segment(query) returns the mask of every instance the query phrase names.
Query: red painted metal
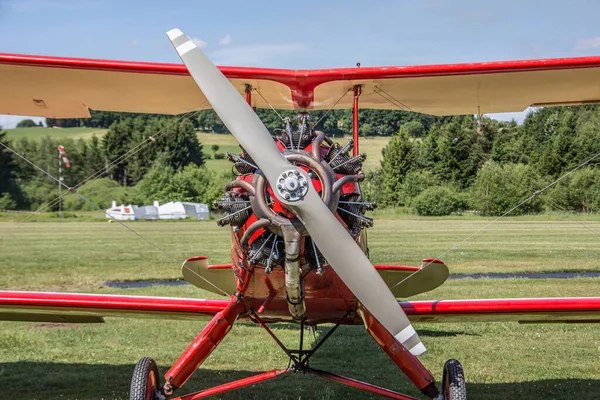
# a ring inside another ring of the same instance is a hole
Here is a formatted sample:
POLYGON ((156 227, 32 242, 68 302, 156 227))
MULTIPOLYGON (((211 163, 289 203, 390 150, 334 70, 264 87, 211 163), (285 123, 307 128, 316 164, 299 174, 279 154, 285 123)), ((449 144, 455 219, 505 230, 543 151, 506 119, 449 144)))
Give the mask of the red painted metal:
POLYGON ((209 270, 212 269, 230 269, 232 268, 232 264, 217 264, 215 265, 211 265, 207 267, 209 270))
POLYGON ((354 99, 353 110, 353 141, 354 139, 353 148, 353 155, 357 156, 359 152, 359 97, 361 93, 361 86, 356 84, 353 88, 354 99))
MULTIPOLYGON (((380 322, 365 308, 361 306, 361 313, 367 330, 370 334, 386 353, 415 385, 418 389, 422 391, 427 387, 431 387, 435 380, 431 374, 415 356, 410 353, 380 322)), ((432 393, 431 397, 435 397, 439 393, 432 393)))
POLYGON ((376 270, 391 271, 403 271, 414 272, 420 270, 420 267, 412 266, 405 266, 385 265, 374 265, 374 266, 376 270))
POLYGON ((252 93, 251 91, 252 89, 250 85, 247 85, 245 91, 245 99, 248 105, 251 106, 252 106, 252 93))
POLYGON ((195 393, 171 399, 172 400, 195 400, 224 393, 226 392, 262 382, 287 374, 292 371, 286 368, 287 369, 278 369, 270 371, 224 384, 195 393))
POLYGON ((203 260, 207 260, 208 258, 208 256, 204 256, 200 255, 201 256, 194 256, 187 259, 186 261, 190 261, 203 260))
MULTIPOLYGON (((44 310, 51 315, 54 310, 58 314, 69 312, 83 311, 88 315, 110 315, 135 316, 136 312, 168 318, 172 315, 188 314, 192 318, 212 316, 223 310, 230 304, 230 300, 211 300, 187 298, 173 298, 70 293, 0 291, 0 309, 11 312, 44 310)), ((600 297, 580 298, 534 298, 512 299, 448 300, 435 300, 399 302, 409 317, 419 319, 434 317, 455 316, 489 316, 486 320, 494 320, 494 316, 503 316, 505 320, 519 320, 521 316, 562 314, 576 316, 582 313, 592 313, 600 315, 600 297)), ((312 274, 307 277, 306 298, 309 314, 320 323, 336 322, 350 309, 356 309, 356 301, 328 265, 322 278, 312 274)), ((269 305, 266 314, 260 317, 267 322, 291 321, 284 297, 283 286, 275 286, 284 278, 277 275, 283 272, 275 270, 271 276, 271 281, 278 294, 269 305)), ((260 276, 255 287, 248 291, 248 300, 254 309, 258 309, 269 295, 270 290, 265 283, 263 288, 259 288, 259 283, 263 278, 264 270, 259 269, 254 272, 260 276)), ((349 318, 343 324, 362 324, 361 319, 349 318)))
POLYGON ((230 304, 230 300, 213 300, 134 296, 64 293, 42 292, 0 291, 0 307, 30 307, 34 309, 51 308, 69 310, 73 309, 96 310, 108 310, 121 311, 125 313, 139 311, 143 312, 188 313, 213 316, 224 309, 230 304))
POLYGON ((418 400, 416 398, 383 388, 367 383, 350 378, 334 374, 326 371, 316 370, 311 368, 306 370, 308 372, 325 379, 355 388, 389 398, 400 400, 418 400))
POLYGON ((437 259, 431 258, 427 258, 422 260, 422 263, 438 263, 443 264, 443 261, 437 259))
MULTIPOLYGON (((374 265, 375 269, 379 270, 392 271, 408 271, 412 272, 420 270, 420 267, 412 266, 407 266, 385 265, 374 265)), ((232 268, 232 264, 217 264, 208 266, 208 269, 228 269, 232 268)), ((427 263, 429 259, 426 259, 422 262, 427 263)), ((433 262, 442 262, 438 260, 433 262)), ((197 257, 193 257, 190 259, 194 259, 197 257)))
POLYGON ((233 324, 240 314, 246 310, 245 304, 235 296, 232 296, 230 304, 222 311, 215 315, 208 325, 207 324, 204 328, 165 375, 165 381, 174 388, 178 388, 182 386, 202 363, 211 353, 232 328, 233 324))
POLYGON ((571 312, 574 313, 586 311, 595 311, 600 312, 600 297, 590 297, 588 298, 536 298, 500 299, 456 300, 416 301, 400 303, 404 310, 409 315, 438 315, 461 314, 489 314, 512 313, 542 313, 546 312, 567 313, 571 312))
MULTIPOLYGON (((344 80, 348 81, 441 76, 553 70, 600 67, 600 56, 586 57, 528 60, 454 64, 407 66, 371 67, 310 70, 295 70, 223 66, 218 68, 230 79, 269 80, 287 85, 291 89, 292 100, 297 108, 312 108, 315 88, 323 83, 344 80)), ((182 75, 190 75, 184 64, 155 63, 43 56, 0 53, 0 64, 5 64, 60 68, 67 68, 138 73, 182 75)))

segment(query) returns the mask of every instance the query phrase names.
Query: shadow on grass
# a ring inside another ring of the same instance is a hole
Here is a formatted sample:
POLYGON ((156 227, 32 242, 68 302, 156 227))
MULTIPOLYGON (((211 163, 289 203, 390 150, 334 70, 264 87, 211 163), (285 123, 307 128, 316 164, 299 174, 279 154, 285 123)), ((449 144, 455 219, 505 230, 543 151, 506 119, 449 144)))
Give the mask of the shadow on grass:
MULTIPOLYGON (((0 383, 4 393, 21 400, 50 399, 127 399, 133 365, 104 365, 27 362, 16 362, 12 363, 0 363, 0 383)), ((600 380, 578 380, 555 379, 525 382, 478 384, 468 384, 469 399, 503 400, 508 399, 530 399, 549 398, 557 400, 576 399, 592 400, 600 398, 600 380)), ((267 398, 288 399, 325 399, 374 398, 372 395, 350 388, 325 381, 311 375, 295 374, 278 378, 274 380, 220 395, 218 398, 229 399, 262 399, 267 398)), ((180 391, 178 395, 225 383, 257 373, 249 371, 215 370, 202 369, 196 373, 180 391)), ((380 384, 419 398, 424 398, 407 382, 402 382, 391 385, 384 382, 375 382, 380 384)), ((365 380, 364 374, 357 370, 351 376, 365 380)))
POLYGON ((461 331, 448 331, 434 330, 418 329, 418 333, 420 337, 445 337, 468 336, 482 336, 476 333, 461 331))

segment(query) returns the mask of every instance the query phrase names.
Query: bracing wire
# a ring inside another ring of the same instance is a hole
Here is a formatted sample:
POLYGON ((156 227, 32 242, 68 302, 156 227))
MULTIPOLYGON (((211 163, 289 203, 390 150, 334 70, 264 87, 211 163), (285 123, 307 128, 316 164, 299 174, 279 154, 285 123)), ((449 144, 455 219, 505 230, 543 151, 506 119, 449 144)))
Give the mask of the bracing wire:
POLYGON ((418 270, 414 272, 389 288, 392 289, 406 281, 421 270, 423 270, 450 252, 461 246, 477 235, 485 230, 498 221, 507 216, 548 189, 552 187, 562 180, 576 171, 600 157, 600 153, 598 153, 591 157, 549 184, 541 189, 536 191, 531 195, 495 219, 491 221, 465 238, 461 241, 455 244, 418 270))
MULTIPOLYGON (((73 189, 78 189, 85 185, 89 181, 98 177, 106 173, 142 150, 162 136, 167 132, 169 128, 173 126, 177 123, 185 119, 191 118, 198 110, 196 110, 185 113, 178 117, 172 124, 168 124, 153 136, 147 138, 125 153, 118 157, 109 164, 103 167, 90 175, 74 186, 73 189)), ((45 209, 49 209, 55 205, 69 193, 69 190, 54 199, 41 205, 34 213, 38 213, 45 209)), ((21 223, 21 225, 27 222, 30 216, 26 216, 21 223)), ((199 109, 203 107, 207 102, 206 100, 197 107, 199 109)))

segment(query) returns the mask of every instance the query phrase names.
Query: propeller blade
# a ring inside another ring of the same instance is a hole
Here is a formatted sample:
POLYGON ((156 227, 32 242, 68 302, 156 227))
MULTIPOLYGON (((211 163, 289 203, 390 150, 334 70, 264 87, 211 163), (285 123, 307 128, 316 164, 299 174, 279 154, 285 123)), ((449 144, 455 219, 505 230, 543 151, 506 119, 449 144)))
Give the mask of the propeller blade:
POLYGON ((283 156, 275 144, 271 135, 254 111, 246 102, 229 81, 198 47, 185 35, 178 29, 173 29, 166 34, 193 78, 202 91, 214 110, 245 151, 249 153, 269 182, 276 182, 280 172, 294 167, 283 156))
POLYGON ((309 191, 302 202, 293 206, 294 210, 305 226, 321 252, 338 275, 359 300, 391 334, 409 350, 413 355, 419 355, 426 351, 425 347, 396 299, 377 271, 355 241, 322 201, 318 193, 314 189, 309 191))
MULTIPOLYGON (((415 355, 419 355, 426 350, 402 309, 379 274, 354 240, 323 202, 313 186, 309 184, 307 194, 301 199, 287 200, 274 190, 278 199, 292 210, 304 224, 315 242, 332 267, 358 299, 390 333, 415 355)), ((311 180, 304 171, 288 162, 283 156, 275 144, 270 134, 252 109, 227 79, 189 38, 177 29, 172 29, 167 35, 193 78, 204 94, 215 111, 240 144, 251 156, 272 186, 281 179, 281 174, 286 171, 297 171, 307 182, 311 180)))

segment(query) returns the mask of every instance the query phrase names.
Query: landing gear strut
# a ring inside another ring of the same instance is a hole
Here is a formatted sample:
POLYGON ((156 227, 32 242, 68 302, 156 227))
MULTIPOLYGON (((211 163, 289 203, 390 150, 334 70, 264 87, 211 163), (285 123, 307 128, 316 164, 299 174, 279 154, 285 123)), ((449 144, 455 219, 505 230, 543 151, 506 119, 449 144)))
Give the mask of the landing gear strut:
MULTIPOLYGON (((254 312, 246 308, 241 298, 233 296, 229 305, 215 316, 165 375, 166 384, 160 388, 158 370, 155 362, 150 358, 144 358, 139 361, 135 368, 131 384, 131 400, 163 400, 167 398, 174 400, 195 400, 219 394, 276 378, 294 372, 309 373, 322 378, 381 396, 401 400, 418 400, 413 397, 357 380, 312 368, 309 363, 312 356, 347 318, 348 313, 311 349, 303 348, 305 323, 301 320, 300 329, 300 349, 288 349, 260 317, 254 312), (286 368, 269 371, 190 394, 174 398, 170 397, 176 389, 180 388, 217 346, 230 330, 237 317, 247 311, 250 318, 264 328, 290 359, 290 365, 286 368)), ((361 307, 360 312, 368 332, 389 356, 424 395, 434 400, 466 400, 466 387, 462 367, 457 360, 447 360, 443 370, 441 394, 435 384, 434 379, 427 369, 365 309, 361 307)))

